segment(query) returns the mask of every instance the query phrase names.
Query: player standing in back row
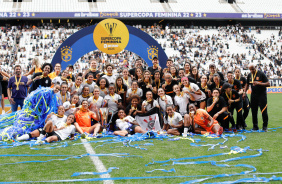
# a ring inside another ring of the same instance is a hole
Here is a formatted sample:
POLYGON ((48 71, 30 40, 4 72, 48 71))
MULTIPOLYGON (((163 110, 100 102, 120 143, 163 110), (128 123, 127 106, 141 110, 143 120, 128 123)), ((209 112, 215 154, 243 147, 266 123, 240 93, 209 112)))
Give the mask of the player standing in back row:
MULTIPOLYGON (((253 130, 257 130, 259 129, 258 124, 257 114, 258 110, 258 106, 260 107, 262 115, 263 121, 263 131, 267 131, 268 122, 267 103, 267 94, 266 87, 267 87, 271 86, 266 76, 262 71, 258 71, 253 63, 249 65, 249 68, 250 72, 247 77, 247 84, 245 88, 245 91, 247 91, 250 84, 251 86, 251 91, 252 89, 251 98, 252 119, 253 123, 253 130)), ((243 97, 246 95, 244 92, 243 97)))

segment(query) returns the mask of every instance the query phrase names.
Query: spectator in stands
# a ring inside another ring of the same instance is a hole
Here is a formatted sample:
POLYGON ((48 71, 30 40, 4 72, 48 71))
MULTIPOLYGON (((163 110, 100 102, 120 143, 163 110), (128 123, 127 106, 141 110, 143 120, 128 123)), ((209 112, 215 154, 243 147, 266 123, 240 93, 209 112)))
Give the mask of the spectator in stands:
POLYGON ((20 65, 16 65, 14 70, 15 72, 15 76, 14 76, 9 79, 8 86, 8 98, 10 102, 12 110, 12 112, 18 111, 17 110, 19 105, 22 109, 24 100, 27 95, 27 92, 29 88, 27 85, 28 79, 26 76, 22 76, 22 70, 20 65))

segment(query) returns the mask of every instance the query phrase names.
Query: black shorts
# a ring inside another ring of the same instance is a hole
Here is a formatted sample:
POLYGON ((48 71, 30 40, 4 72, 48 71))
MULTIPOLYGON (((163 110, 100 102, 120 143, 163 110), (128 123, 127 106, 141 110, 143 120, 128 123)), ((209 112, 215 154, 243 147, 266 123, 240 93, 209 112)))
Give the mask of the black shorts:
POLYGON ((125 130, 129 133, 128 134, 132 135, 135 134, 135 130, 134 132, 135 128, 139 125, 133 125, 127 129, 125 130))
POLYGON ((2 94, 5 96, 3 97, 8 97, 7 91, 8 81, 1 81, 2 89, 2 94))
POLYGON ((62 140, 60 136, 54 132, 54 136, 57 136, 59 142, 60 141, 62 140))
POLYGON ((181 128, 177 128, 177 129, 180 134, 181 135, 184 131, 184 127, 182 126, 181 128))
POLYGON ((53 136, 57 136, 59 142, 60 141, 62 140, 60 136, 53 131, 49 133, 46 133, 46 138, 49 137, 53 136))

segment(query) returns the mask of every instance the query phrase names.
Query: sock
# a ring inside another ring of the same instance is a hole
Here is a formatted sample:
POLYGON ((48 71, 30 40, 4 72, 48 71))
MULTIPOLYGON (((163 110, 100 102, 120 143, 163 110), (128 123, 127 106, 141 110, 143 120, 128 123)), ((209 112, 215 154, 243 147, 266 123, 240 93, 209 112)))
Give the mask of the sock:
POLYGON ((37 139, 37 140, 41 140, 46 136, 42 134, 41 133, 37 139))
POLYGON ((25 134, 17 138, 17 141, 22 141, 30 139, 30 138, 29 134, 25 134))
POLYGON ((187 134, 188 132, 188 127, 186 126, 184 126, 184 133, 187 134))

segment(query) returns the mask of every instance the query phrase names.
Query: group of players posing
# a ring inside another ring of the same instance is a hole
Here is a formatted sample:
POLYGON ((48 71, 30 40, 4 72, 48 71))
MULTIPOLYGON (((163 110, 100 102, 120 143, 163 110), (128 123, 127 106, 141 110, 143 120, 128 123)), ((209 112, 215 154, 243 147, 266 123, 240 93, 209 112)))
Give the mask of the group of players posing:
MULTIPOLYGON (((63 103, 58 110, 58 114, 49 115, 46 120, 46 123, 43 129, 36 130, 28 134, 18 137, 18 140, 26 140, 33 137, 39 137, 39 140, 46 135, 48 137, 45 141, 50 142, 65 139, 76 131, 84 135, 84 132, 90 133, 96 136, 98 132, 102 131, 101 121, 103 123, 103 117, 100 110, 101 107, 108 107, 109 111, 109 116, 108 120, 111 120, 110 130, 116 135, 125 136, 136 132, 141 133, 147 133, 138 124, 135 119, 136 114, 146 113, 154 108, 158 108, 161 116, 161 126, 168 134, 179 135, 185 135, 189 132, 199 133, 204 134, 208 132, 220 135, 224 130, 237 132, 237 130, 245 129, 246 125, 245 120, 247 118, 250 106, 246 92, 250 83, 256 84, 258 70, 252 71, 255 66, 251 65, 249 67, 251 72, 247 79, 242 76, 239 69, 227 72, 227 80, 225 80, 223 74, 217 71, 214 64, 210 64, 208 75, 199 75, 197 66, 191 67, 190 63, 185 63, 183 69, 178 69, 171 60, 167 60, 167 68, 163 69, 158 65, 158 58, 153 58, 153 66, 146 69, 142 68, 141 60, 137 60, 134 69, 122 69, 120 73, 113 73, 114 69, 113 65, 107 64, 104 72, 97 71, 97 63, 94 59, 90 63, 90 69, 82 74, 77 74, 75 78, 71 72, 72 68, 69 67, 60 74, 60 64, 56 64, 55 69, 56 74, 52 81, 54 86, 54 90, 63 103), (237 119, 235 124, 233 116, 234 108, 237 112, 237 119)), ((264 122, 264 129, 268 127, 264 122)), ((254 130, 257 130, 254 123, 254 130)))

